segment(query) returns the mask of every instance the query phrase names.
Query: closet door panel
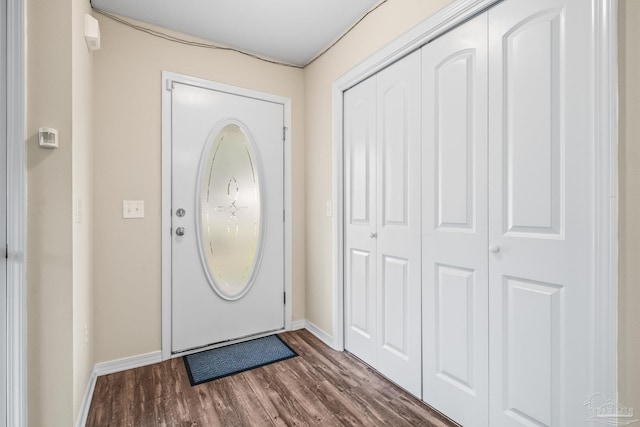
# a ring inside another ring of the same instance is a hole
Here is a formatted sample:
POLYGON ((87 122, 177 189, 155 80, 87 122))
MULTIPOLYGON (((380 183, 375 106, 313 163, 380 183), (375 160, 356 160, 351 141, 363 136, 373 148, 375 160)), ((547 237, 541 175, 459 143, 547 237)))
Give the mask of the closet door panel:
POLYGON ((421 293, 420 240, 421 232, 420 209, 420 129, 421 91, 420 72, 421 64, 419 52, 415 52, 380 72, 377 77, 378 120, 377 124, 378 146, 378 196, 380 200, 378 207, 378 277, 381 282, 378 291, 379 352, 377 370, 416 396, 421 397, 421 310, 420 303, 421 293))
POLYGON ((461 51, 446 59, 435 67, 434 80, 434 97, 426 102, 436 102, 434 129, 426 129, 427 132, 433 131, 438 133, 434 152, 437 156, 434 160, 436 184, 436 225, 438 229, 464 229, 473 231, 474 223, 474 178, 473 173, 474 141, 469 136, 473 129, 474 68, 476 64, 475 52, 461 51))
MULTIPOLYGON (((400 80, 396 82, 392 82, 381 92, 381 117, 382 137, 380 141, 381 155, 380 159, 381 167, 381 196, 383 203, 381 211, 381 226, 405 228, 408 226, 408 190, 408 183, 410 170, 409 162, 411 138, 414 138, 408 125, 408 114, 415 113, 415 107, 410 105, 411 99, 409 91, 413 89, 408 86, 406 81, 400 80)), ((382 75, 381 82, 385 81, 382 75)))
POLYGON ((563 85, 564 59, 561 55, 562 43, 562 18, 560 10, 552 10, 541 16, 537 16, 519 23, 502 38, 505 59, 503 87, 506 95, 504 133, 505 161, 503 165, 506 216, 505 233, 536 233, 557 236, 561 229, 562 190, 561 183, 564 172, 561 167, 561 157, 564 151, 562 133, 563 114, 560 89, 563 85))
POLYGON ((407 332, 410 319, 411 309, 408 298, 410 289, 408 278, 409 259, 384 255, 382 261, 382 270, 383 274, 381 282, 382 304, 383 308, 382 313, 382 326, 381 336, 382 348, 404 359, 410 357, 407 332))
POLYGON ((476 373, 472 362, 474 358, 475 345, 473 333, 474 307, 474 300, 476 300, 476 276, 473 270, 443 265, 436 265, 435 294, 437 298, 436 328, 438 329, 438 345, 431 350, 426 348, 425 351, 438 351, 435 355, 439 378, 453 384, 469 393, 473 394, 476 373))
POLYGON ((359 84, 345 93, 344 100, 344 130, 345 198, 345 345, 348 350, 372 366, 376 365, 376 349, 378 337, 376 298, 376 241, 370 234, 376 232, 377 220, 376 201, 376 77, 374 76, 359 84))
POLYGON ((423 280, 423 400, 465 426, 488 426, 488 372, 487 168, 487 17, 484 13, 425 46, 422 50, 423 120, 422 190, 423 194, 423 280))
POLYGON ((561 344, 563 292, 562 287, 547 283, 536 282, 515 278, 505 277, 503 284, 505 288, 505 313, 507 329, 504 334, 506 346, 506 380, 501 391, 506 399, 505 406, 511 407, 514 414, 527 426, 526 420, 535 420, 543 425, 552 425, 552 401, 560 397, 558 393, 560 372, 558 364, 553 362, 560 356, 561 344), (546 396, 549 391, 552 395, 546 396))
POLYGON ((590 389, 590 355, 595 354, 588 330, 591 320, 594 283, 594 166, 593 94, 588 90, 591 53, 591 9, 583 0, 508 0, 489 10, 490 140, 489 174, 490 184, 489 268, 490 276, 490 318, 491 426, 571 426, 584 425, 590 413, 584 403, 587 396, 598 391, 590 389))

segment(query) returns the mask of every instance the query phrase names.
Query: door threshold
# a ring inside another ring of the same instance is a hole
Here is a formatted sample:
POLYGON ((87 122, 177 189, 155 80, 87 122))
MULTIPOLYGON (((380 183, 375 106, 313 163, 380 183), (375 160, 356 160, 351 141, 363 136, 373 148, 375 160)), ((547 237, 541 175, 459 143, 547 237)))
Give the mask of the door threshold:
POLYGON ((226 346, 242 342, 260 338, 280 333, 286 331, 284 327, 283 328, 267 331, 255 334, 248 335, 241 337, 227 340, 216 343, 206 345, 178 351, 174 352, 172 350, 171 358, 176 358, 181 357, 200 352, 212 349, 226 346))

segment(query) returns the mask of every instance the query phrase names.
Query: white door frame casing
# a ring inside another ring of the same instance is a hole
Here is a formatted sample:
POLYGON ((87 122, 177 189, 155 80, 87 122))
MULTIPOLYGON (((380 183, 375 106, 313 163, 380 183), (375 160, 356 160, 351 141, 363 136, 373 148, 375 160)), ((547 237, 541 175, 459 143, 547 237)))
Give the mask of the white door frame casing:
POLYGON ((162 71, 162 224, 161 228, 162 234, 162 359, 166 360, 172 357, 171 348, 171 278, 172 274, 171 267, 171 182, 172 178, 171 161, 171 99, 170 82, 176 82, 266 101, 284 105, 284 124, 286 131, 284 135, 284 236, 284 286, 286 295, 285 306, 285 330, 291 330, 292 308, 292 269, 291 256, 292 241, 291 188, 291 102, 289 98, 215 82, 203 79, 167 71, 162 71))
POLYGON ((26 124, 25 95, 25 5, 24 0, 7 0, 7 21, 5 26, 7 33, 7 200, 7 240, 8 248, 7 271, 7 366, 1 368, 7 370, 7 417, 6 424, 12 426, 27 426, 27 368, 26 287, 26 182, 25 128, 26 124))
MULTIPOLYGON (((593 332, 593 380, 592 389, 605 394, 612 399, 617 399, 617 214, 618 206, 617 115, 617 0, 590 0, 595 19, 592 23, 593 51, 591 75, 592 91, 595 98, 593 120, 597 158, 594 194, 596 226, 596 258, 594 268, 596 280, 592 321, 589 327, 593 332)), ((334 117, 333 173, 334 191, 334 219, 333 223, 334 249, 333 324, 333 347, 337 350, 344 350, 344 187, 343 97, 345 91, 404 56, 502 0, 457 0, 384 48, 335 81, 333 87, 334 117)))

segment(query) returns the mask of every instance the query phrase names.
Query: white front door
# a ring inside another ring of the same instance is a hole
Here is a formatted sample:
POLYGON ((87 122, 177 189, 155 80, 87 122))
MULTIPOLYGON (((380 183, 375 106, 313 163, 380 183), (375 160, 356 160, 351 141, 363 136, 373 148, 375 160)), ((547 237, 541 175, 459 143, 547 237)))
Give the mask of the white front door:
POLYGON ((282 104, 205 87, 173 81, 171 91, 171 134, 172 182, 171 187, 172 275, 171 316, 172 338, 171 349, 174 353, 231 340, 239 339, 284 329, 284 255, 283 146, 284 108, 282 104))
POLYGON ((422 50, 423 72, 423 255, 423 400, 464 426, 488 425, 488 344, 487 187, 487 15, 482 14, 425 46, 422 50))
POLYGON ((346 348, 374 367, 384 375, 418 397, 421 397, 421 326, 420 317, 421 273, 420 244, 421 240, 420 197, 420 53, 415 52, 347 92, 345 96, 345 147, 346 203, 347 207, 345 252, 346 280, 345 300, 347 317, 346 334, 346 348))
POLYGON ((592 10, 590 2, 582 0, 506 0, 489 10, 489 288, 491 426, 586 426, 589 413, 584 404, 589 394, 601 391, 592 389, 594 344, 592 327, 595 289, 595 182, 596 172, 594 110, 596 94, 592 93, 592 10))

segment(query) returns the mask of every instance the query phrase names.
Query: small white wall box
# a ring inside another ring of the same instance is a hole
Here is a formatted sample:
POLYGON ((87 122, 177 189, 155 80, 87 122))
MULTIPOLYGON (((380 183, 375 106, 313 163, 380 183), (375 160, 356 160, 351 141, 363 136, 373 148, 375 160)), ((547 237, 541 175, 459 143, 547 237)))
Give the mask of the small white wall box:
POLYGON ((58 130, 53 128, 43 127, 39 127, 39 146, 45 148, 59 148, 58 130))
POLYGON ((91 51, 100 49, 100 32, 99 25, 98 21, 89 14, 85 14, 85 38, 87 45, 88 49, 91 51))

